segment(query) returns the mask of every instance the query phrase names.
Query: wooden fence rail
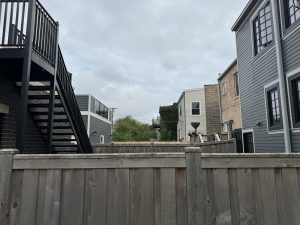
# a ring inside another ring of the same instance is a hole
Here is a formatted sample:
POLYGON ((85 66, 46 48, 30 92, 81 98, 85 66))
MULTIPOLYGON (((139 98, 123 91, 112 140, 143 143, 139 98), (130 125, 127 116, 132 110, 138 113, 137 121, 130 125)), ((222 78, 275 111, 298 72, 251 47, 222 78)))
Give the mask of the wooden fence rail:
POLYGON ((212 154, 202 153, 201 148, 188 148, 185 153, 136 153, 80 155, 19 155, 12 151, 0 151, 0 225, 92 225, 96 224, 107 225, 228 225, 249 225, 254 224, 269 225, 299 225, 300 217, 300 154, 259 154, 255 155, 225 154, 212 154))
POLYGON ((236 144, 236 139, 223 141, 215 142, 210 142, 199 144, 201 143, 187 143, 173 142, 175 143, 169 142, 165 143, 161 142, 156 142, 134 143, 125 143, 127 142, 121 143, 122 142, 117 143, 105 144, 93 146, 94 152, 97 153, 135 153, 158 152, 185 152, 185 148, 190 147, 201 147, 203 152, 212 153, 237 153, 236 144))

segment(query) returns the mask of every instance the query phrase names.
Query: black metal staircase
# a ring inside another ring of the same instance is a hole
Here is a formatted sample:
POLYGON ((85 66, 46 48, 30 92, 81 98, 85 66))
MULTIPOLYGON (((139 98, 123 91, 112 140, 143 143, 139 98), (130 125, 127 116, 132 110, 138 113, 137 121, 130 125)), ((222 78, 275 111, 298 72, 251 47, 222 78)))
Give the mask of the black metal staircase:
POLYGON ((18 125, 17 146, 22 153, 26 131, 26 123, 27 113, 31 114, 41 132, 44 136, 46 141, 48 150, 47 153, 92 153, 92 148, 86 130, 75 96, 71 83, 71 75, 67 69, 60 49, 58 43, 59 26, 41 4, 36 0, 0 0, 0 60, 6 62, 10 65, 22 65, 22 72, 16 74, 16 83, 20 86, 21 94, 20 112, 18 125), (29 110, 22 110, 25 108, 29 110))

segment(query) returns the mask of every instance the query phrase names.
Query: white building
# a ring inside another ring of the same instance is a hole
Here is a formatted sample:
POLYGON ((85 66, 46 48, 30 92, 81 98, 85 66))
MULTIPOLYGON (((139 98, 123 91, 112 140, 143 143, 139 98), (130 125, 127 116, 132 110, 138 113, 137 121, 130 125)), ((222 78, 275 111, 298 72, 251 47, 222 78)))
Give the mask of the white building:
POLYGON ((208 135, 220 132, 220 116, 218 94, 218 85, 205 85, 203 88, 186 90, 182 93, 178 101, 178 113, 177 136, 179 141, 190 141, 189 133, 193 133, 194 129, 191 124, 193 122, 201 124, 196 131, 204 135, 208 135))

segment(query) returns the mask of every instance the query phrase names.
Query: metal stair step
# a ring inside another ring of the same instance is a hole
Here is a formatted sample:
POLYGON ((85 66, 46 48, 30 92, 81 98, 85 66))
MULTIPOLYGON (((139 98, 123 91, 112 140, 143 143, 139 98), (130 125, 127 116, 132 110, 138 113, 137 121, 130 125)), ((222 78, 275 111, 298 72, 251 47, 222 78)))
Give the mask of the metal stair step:
POLYGON ((29 86, 29 90, 32 91, 49 91, 50 90, 50 86, 29 86))
MULTIPOLYGON (((47 108, 49 107, 49 103, 28 103, 29 107, 34 108, 47 108)), ((63 104, 59 103, 55 103, 54 106, 57 108, 63 108, 63 104)))
POLYGON ((55 142, 67 142, 76 141, 76 139, 59 139, 53 138, 52 141, 55 142))
POLYGON ((60 132, 53 132, 52 135, 55 136, 70 136, 75 134, 72 132, 58 133, 60 132))
MULTIPOLYGON (((66 122, 65 123, 69 122, 69 120, 67 119, 54 119, 53 122, 58 123, 66 122)), ((35 118, 35 121, 40 122, 48 122, 48 119, 43 119, 35 118)))
MULTIPOLYGON (((28 98, 31 99, 41 100, 45 100, 49 99, 49 95, 28 95, 28 98)), ((55 99, 59 100, 61 98, 59 97, 61 96, 57 95, 56 94, 55 99)))
MULTIPOLYGON (((42 112, 32 112, 31 110, 31 113, 37 116, 40 115, 48 115, 49 112, 48 111, 42 112)), ((54 115, 61 115, 66 116, 66 113, 64 112, 54 112, 54 115)))

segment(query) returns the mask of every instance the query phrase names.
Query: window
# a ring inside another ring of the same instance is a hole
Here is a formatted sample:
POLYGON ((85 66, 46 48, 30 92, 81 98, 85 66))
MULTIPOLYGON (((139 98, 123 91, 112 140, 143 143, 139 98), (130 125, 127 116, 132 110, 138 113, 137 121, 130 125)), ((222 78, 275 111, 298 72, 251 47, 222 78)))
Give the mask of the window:
POLYGON ((237 72, 234 76, 235 86, 235 96, 238 97, 239 95, 239 79, 238 74, 237 72))
POLYGON ((275 130, 282 129, 282 123, 281 114, 280 101, 278 88, 277 86, 272 88, 267 91, 267 96, 268 118, 269 130, 275 130))
POLYGON ((300 128, 300 78, 298 78, 292 81, 292 88, 294 111, 294 115, 295 126, 298 128, 300 128))
POLYGON ((255 55, 256 55, 272 42, 273 38, 272 33, 272 26, 271 9, 269 1, 261 10, 259 10, 258 14, 253 21, 254 41, 254 45, 255 55))
POLYGON ((104 144, 104 135, 100 135, 100 144, 104 144))
POLYGON ((227 92, 227 85, 225 81, 224 84, 223 82, 221 87, 222 91, 222 95, 225 95, 227 92))
POLYGON ((300 17, 300 12, 299 8, 295 7, 295 3, 293 3, 297 0, 284 0, 285 15, 286 25, 287 28, 296 22, 300 17))
POLYGON ((192 102, 192 115, 200 115, 200 102, 192 102))

